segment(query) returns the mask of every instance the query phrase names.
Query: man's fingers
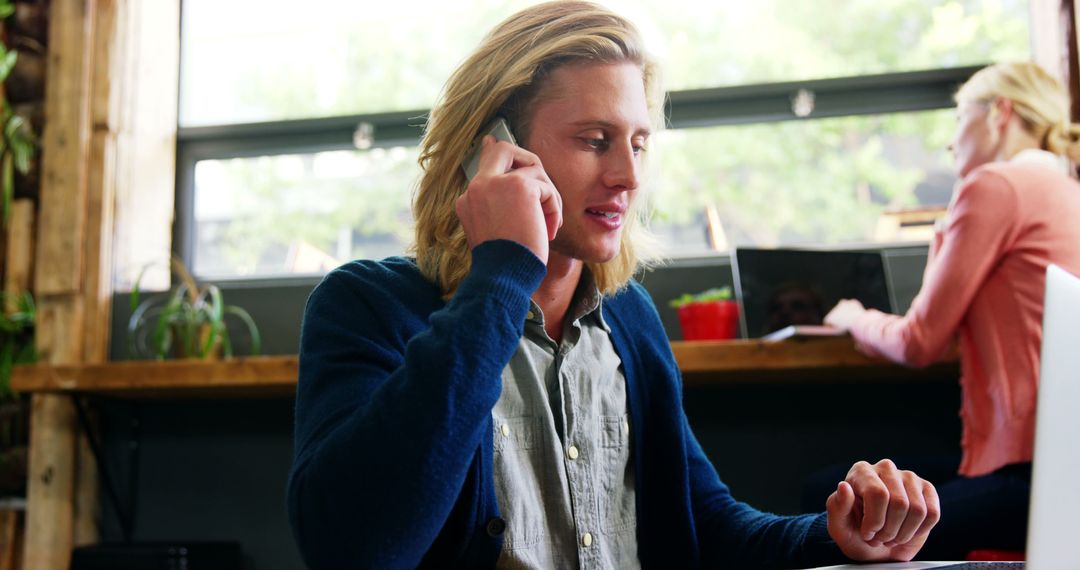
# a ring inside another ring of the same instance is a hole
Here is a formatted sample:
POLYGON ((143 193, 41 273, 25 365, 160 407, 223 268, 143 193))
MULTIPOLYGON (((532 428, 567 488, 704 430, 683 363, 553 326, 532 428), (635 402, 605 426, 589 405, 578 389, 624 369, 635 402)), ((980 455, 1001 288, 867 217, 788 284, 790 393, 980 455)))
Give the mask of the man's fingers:
POLYGON ((546 224, 549 241, 553 240, 562 224, 563 218, 561 196, 555 188, 550 182, 540 184, 540 202, 546 224))
POLYGON ((923 489, 924 482, 913 473, 909 471, 902 471, 901 475, 909 505, 907 515, 894 538, 886 542, 887 545, 905 544, 911 540, 915 534, 922 526, 926 518, 928 511, 923 489))
POLYGON ((481 144, 480 158, 477 167, 477 176, 498 176, 514 169, 540 165, 540 160, 536 155, 520 147, 506 141, 499 141, 490 135, 484 135, 481 144))
POLYGON ((849 472, 847 479, 857 497, 862 500, 862 522, 859 532, 864 540, 869 541, 885 526, 889 491, 876 472, 867 462, 858 462, 849 472))
POLYGON ((831 519, 835 517, 837 521, 849 516, 855 504, 855 495, 850 485, 844 481, 840 481, 835 492, 831 494, 827 500, 826 509, 831 519))
POLYGON ((885 516, 885 524, 875 536, 873 540, 884 543, 893 541, 896 537, 908 516, 911 501, 908 496, 908 492, 902 474, 890 460, 884 460, 875 466, 879 477, 888 490, 888 498, 885 504, 886 511, 885 516))
POLYGON ((922 493, 927 512, 926 516, 920 526, 912 536, 916 538, 920 538, 927 535, 940 519, 941 513, 939 497, 935 488, 930 482, 924 480, 923 484, 922 493))

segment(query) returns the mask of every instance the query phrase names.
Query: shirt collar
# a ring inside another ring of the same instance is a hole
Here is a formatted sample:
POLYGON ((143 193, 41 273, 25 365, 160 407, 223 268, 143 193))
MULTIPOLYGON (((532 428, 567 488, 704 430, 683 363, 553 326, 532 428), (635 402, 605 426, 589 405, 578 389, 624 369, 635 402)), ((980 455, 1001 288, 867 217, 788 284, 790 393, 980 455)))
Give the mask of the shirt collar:
POLYGON ((602 309, 603 301, 603 296, 597 286, 594 278, 587 265, 582 270, 582 278, 575 296, 577 297, 576 307, 574 311, 574 319, 575 321, 591 314, 595 315, 597 322, 606 332, 610 333, 611 331, 604 318, 602 309))
POLYGON ((1042 149, 1029 148, 1021 151, 1014 155, 1008 162, 1014 163, 1038 165, 1061 172, 1066 172, 1068 167, 1068 162, 1061 156, 1042 149))
MULTIPOLYGON (((602 308, 603 302, 603 296, 597 286, 591 271, 585 266, 582 271, 581 277, 572 302, 569 322, 573 323, 590 315, 595 315, 596 321, 609 334, 611 330, 603 316, 602 308)), ((537 304, 530 299, 530 310, 526 320, 543 324, 542 312, 537 304)))

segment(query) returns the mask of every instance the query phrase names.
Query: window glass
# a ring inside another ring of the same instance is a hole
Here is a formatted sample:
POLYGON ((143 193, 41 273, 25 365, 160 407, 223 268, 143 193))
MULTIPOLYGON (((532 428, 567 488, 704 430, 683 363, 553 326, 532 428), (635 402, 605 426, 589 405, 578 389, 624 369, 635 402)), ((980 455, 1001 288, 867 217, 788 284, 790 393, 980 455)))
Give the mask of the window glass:
MULTIPOLYGON (((715 253, 737 245, 824 244, 905 240, 910 234, 900 233, 896 214, 947 204, 955 180, 946 150, 955 122, 952 110, 663 131, 653 137, 647 155, 654 230, 662 239, 666 254, 674 257, 715 253)), ((243 277, 322 273, 353 258, 376 258, 403 253, 412 237, 410 199, 419 173, 415 148, 398 148, 199 161, 196 166, 195 241, 194 268, 200 276, 243 277)))
POLYGON ((356 151, 343 151, 198 161, 195 167, 194 273, 203 277, 263 277, 296 274, 320 274, 354 258, 377 258, 401 254, 411 239, 410 199, 418 171, 416 148, 395 147, 356 151))
POLYGON ((947 205, 955 179, 946 149, 956 122, 953 110, 662 131, 649 149, 653 199, 653 226, 673 256, 708 254, 714 246, 723 251, 735 245, 830 244, 848 242, 901 241, 907 238, 894 223, 899 213, 947 205))
MULTIPOLYGON (((648 149, 655 227, 671 256, 698 255, 741 245, 827 244, 917 239, 919 234, 904 230, 913 212, 946 205, 954 179, 945 149, 955 123, 951 109, 938 111, 673 130, 658 133, 648 149)), ((436 2, 351 2, 308 0, 302 8, 277 0, 258 2, 234 0, 184 0, 182 33, 181 126, 228 124, 428 108, 453 69, 494 24, 530 0, 490 0, 471 4, 436 2)), ((638 23, 663 64, 667 89, 674 90, 848 76, 966 65, 1029 57, 1027 2, 1019 0, 764 0, 744 2, 622 0, 606 2, 638 23)), ((350 259, 401 254, 412 237, 409 203, 418 173, 415 147, 292 154, 285 148, 273 156, 199 160, 194 172, 193 269, 200 277, 246 277, 319 273, 350 259)))
MULTIPOLYGON (((345 2, 338 0, 307 0, 301 4, 279 0, 183 0, 180 117, 181 126, 214 125, 430 108, 446 78, 494 24, 531 1, 521 0, 491 0, 465 3, 428 0, 406 2, 345 2)), ((613 0, 605 2, 640 25, 648 45, 664 63, 666 88, 673 90, 872 74, 967 65, 1029 57, 1028 8, 1025 0, 757 0, 750 2, 704 0, 613 0)))

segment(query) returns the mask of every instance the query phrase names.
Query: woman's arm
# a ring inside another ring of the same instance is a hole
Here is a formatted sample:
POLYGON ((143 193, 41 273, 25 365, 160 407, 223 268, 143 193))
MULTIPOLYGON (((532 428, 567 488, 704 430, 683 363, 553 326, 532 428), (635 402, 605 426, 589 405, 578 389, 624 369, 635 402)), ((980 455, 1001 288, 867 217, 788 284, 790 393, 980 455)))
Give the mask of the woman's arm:
POLYGON ((925 366, 937 360, 949 347, 974 298, 1004 254, 1016 240, 1018 232, 1018 205, 1015 191, 1005 179, 991 170, 981 169, 962 185, 951 208, 947 225, 936 253, 929 262, 921 290, 904 316, 888 315, 875 310, 867 310, 853 319, 849 327, 860 347, 869 352, 882 355, 894 361, 915 366, 925 366))

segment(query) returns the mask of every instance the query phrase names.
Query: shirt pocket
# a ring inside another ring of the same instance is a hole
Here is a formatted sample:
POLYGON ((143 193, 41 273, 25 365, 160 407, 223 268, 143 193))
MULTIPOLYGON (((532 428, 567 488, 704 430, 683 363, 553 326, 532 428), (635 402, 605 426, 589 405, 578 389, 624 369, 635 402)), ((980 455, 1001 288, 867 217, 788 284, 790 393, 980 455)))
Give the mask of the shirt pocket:
POLYGON ((631 455, 629 414, 613 416, 600 416, 600 492, 598 493, 601 525, 602 530, 607 533, 616 533, 636 529, 635 481, 631 455))
POLYGON ((494 470, 496 493, 501 514, 507 525, 503 545, 504 551, 532 546, 540 542, 545 536, 543 493, 548 470, 543 464, 542 437, 539 419, 532 416, 509 418, 493 417, 494 470))

